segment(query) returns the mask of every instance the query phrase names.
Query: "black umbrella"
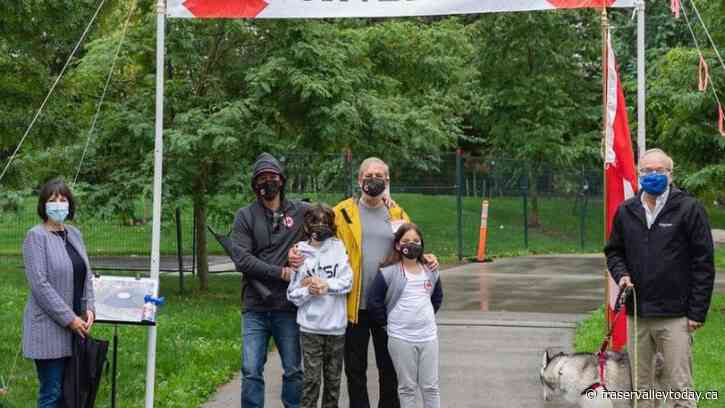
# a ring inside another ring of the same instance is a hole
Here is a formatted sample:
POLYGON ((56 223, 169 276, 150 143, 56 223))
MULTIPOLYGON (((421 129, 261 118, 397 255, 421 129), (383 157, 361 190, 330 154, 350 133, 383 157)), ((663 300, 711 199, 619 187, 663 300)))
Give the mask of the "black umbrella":
POLYGON ((100 383, 103 370, 107 363, 108 341, 92 339, 89 335, 84 339, 73 334, 73 355, 66 363, 64 372, 63 387, 63 397, 66 408, 93 408, 100 383))
MULTIPOLYGON (((226 235, 220 234, 213 230, 212 226, 207 226, 209 230, 222 247, 227 255, 230 257, 233 262, 241 258, 241 251, 238 245, 237 245, 226 235)), ((245 276, 246 281, 252 285, 265 303, 271 295, 271 292, 260 280, 250 279, 245 276)))

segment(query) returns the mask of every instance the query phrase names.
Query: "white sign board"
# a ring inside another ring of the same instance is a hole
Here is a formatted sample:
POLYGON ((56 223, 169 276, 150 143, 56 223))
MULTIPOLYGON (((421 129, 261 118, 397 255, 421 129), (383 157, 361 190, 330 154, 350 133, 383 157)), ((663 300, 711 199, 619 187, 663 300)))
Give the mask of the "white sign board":
POLYGON ((127 324, 148 324, 142 320, 143 315, 144 299, 146 295, 154 296, 157 289, 157 283, 154 279, 144 278, 138 279, 131 277, 102 276, 93 279, 93 283, 95 298, 96 320, 100 322, 127 324))

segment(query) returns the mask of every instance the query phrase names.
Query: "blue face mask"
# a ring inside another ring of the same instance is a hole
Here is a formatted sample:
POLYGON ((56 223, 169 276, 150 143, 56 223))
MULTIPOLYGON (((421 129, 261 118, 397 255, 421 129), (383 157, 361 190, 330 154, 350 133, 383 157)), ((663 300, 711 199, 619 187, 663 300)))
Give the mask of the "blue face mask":
POLYGON ((46 202, 46 213, 49 219, 59 224, 63 224, 69 213, 69 206, 68 202, 46 202))
POLYGON ((652 172, 646 175, 640 177, 640 184, 645 192, 654 196, 658 196, 662 194, 666 191, 668 184, 668 179, 667 175, 652 172))

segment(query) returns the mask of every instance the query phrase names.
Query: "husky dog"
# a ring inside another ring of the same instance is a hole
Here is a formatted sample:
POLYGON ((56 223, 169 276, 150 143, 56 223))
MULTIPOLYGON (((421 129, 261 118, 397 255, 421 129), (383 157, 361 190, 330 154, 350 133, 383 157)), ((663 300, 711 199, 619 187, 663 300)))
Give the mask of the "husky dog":
MULTIPOLYGON (((544 397, 545 401, 551 401, 553 396, 559 396, 571 403, 575 403, 582 408, 622 408, 631 406, 631 401, 623 400, 609 400, 603 396, 603 387, 592 387, 600 382, 599 371, 599 360, 596 353, 580 353, 570 354, 560 353, 550 357, 548 350, 544 353, 540 377, 544 390, 544 397)), ((632 390, 629 361, 626 353, 606 352, 605 377, 607 391, 628 391, 632 390)))
MULTIPOLYGON (((576 353, 572 354, 560 353, 551 356, 547 349, 543 356, 540 378, 544 389, 544 397, 545 401, 551 401, 554 396, 562 397, 570 403, 576 403, 581 408, 623 408, 632 406, 632 400, 611 400, 604 398, 602 387, 592 387, 600 382, 599 371, 599 359, 597 353, 576 353), (594 391, 587 394, 590 389, 594 391)), ((606 352, 605 383, 608 391, 632 391, 631 371, 627 353, 606 352)), ((662 388, 662 373, 665 359, 659 350, 655 356, 655 385, 658 389, 662 388)))

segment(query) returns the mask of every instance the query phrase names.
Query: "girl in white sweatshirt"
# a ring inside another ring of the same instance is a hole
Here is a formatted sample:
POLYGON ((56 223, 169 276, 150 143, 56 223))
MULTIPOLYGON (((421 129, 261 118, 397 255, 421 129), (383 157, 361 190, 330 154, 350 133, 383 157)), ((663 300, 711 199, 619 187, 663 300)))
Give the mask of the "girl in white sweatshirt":
POLYGON ((347 324, 346 297, 352 286, 352 272, 343 243, 335 237, 336 231, 333 211, 325 205, 318 204, 311 207, 306 214, 304 227, 308 240, 298 243, 298 250, 306 257, 303 265, 296 271, 288 288, 287 298, 298 307, 297 318, 300 329, 304 368, 304 381, 301 408, 312 408, 317 406, 321 380, 324 376, 322 408, 334 408, 338 406, 340 382, 344 354, 345 332, 347 324))

